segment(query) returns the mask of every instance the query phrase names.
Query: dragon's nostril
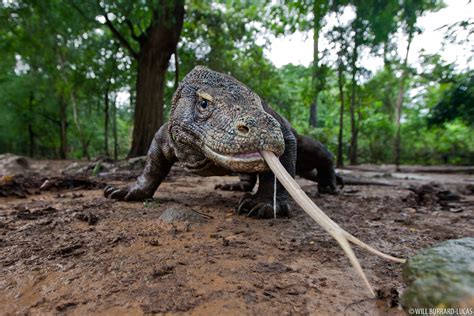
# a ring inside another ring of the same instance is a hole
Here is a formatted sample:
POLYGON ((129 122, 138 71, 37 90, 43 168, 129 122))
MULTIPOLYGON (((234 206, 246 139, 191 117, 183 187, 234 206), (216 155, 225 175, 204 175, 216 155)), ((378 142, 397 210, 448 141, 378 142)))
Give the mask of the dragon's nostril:
POLYGON ((246 126, 241 124, 240 123, 237 127, 238 132, 242 134, 248 134, 249 132, 249 128, 246 126))

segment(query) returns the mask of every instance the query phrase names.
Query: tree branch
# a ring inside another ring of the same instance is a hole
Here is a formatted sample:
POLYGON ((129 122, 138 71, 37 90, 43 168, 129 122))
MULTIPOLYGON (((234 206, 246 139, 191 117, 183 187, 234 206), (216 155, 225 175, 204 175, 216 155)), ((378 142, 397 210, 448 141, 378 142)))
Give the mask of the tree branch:
POLYGON ((44 112, 39 112, 39 114, 48 120, 56 124, 59 124, 60 122, 60 120, 55 119, 49 115, 44 112))
POLYGON ((138 54, 124 37, 114 26, 110 20, 108 18, 106 13, 104 16, 106 19, 106 24, 114 35, 124 48, 128 50, 132 57, 136 59, 138 58, 138 54))
POLYGON ((71 5, 84 19, 94 23, 98 23, 98 21, 91 17, 86 14, 85 13, 75 2, 76 1, 71 1, 70 3, 71 5))
POLYGON ((131 36, 134 40, 140 43, 140 35, 138 35, 135 33, 133 25, 129 18, 125 18, 124 22, 126 23, 130 30, 131 36))
POLYGON ((106 21, 105 23, 111 31, 116 38, 124 48, 128 50, 130 54, 133 58, 138 59, 138 54, 127 40, 115 27, 108 17, 108 15, 105 11, 101 6, 99 1, 97 0, 97 4, 98 8, 102 11, 102 15, 105 19, 106 21))
POLYGON ((179 83, 179 60, 178 51, 178 47, 176 47, 174 53, 175 71, 175 77, 174 90, 177 90, 179 83))

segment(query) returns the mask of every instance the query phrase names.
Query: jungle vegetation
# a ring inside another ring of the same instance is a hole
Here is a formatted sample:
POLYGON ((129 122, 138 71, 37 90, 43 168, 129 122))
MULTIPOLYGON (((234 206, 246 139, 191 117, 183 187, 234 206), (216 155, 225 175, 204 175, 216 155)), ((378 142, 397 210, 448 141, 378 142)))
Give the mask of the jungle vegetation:
MULTIPOLYGON (((310 135, 323 142, 336 155, 338 165, 367 163, 424 164, 474 164, 474 70, 465 65, 450 64, 438 54, 421 54, 416 64, 407 62, 410 50, 422 30, 418 26, 419 17, 444 7, 440 0, 229 1, 167 0, 144 1, 110 0, 3 0, 0 5, 0 153, 10 152, 37 158, 90 159, 107 156, 116 159, 144 155, 154 134, 167 118, 171 97, 181 78, 196 65, 205 65, 217 71, 228 73, 248 85, 289 121, 301 133, 310 135), (265 53, 274 37, 289 35, 298 31, 308 35, 307 44, 313 48, 313 63, 308 66, 290 64, 277 68, 265 53), (375 72, 365 68, 365 60, 371 57, 383 58, 383 66, 375 72), (353 13, 351 19, 343 19, 348 10, 353 13), (403 47, 404 54, 396 53, 403 47)), ((445 46, 472 42, 474 23, 473 19, 444 26, 445 46)))

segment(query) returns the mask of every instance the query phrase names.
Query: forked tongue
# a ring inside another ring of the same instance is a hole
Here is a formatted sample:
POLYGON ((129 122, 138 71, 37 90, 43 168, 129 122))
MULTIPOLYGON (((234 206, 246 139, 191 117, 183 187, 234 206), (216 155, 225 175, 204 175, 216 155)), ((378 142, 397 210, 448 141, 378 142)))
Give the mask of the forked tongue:
POLYGON ((287 172, 273 152, 265 151, 260 151, 261 154, 270 168, 281 183, 286 189, 300 207, 334 238, 339 244, 349 259, 352 265, 363 280, 370 292, 372 296, 376 296, 364 272, 349 243, 351 242, 366 250, 386 259, 401 263, 403 263, 407 260, 394 257, 381 252, 366 244, 343 229, 333 221, 317 206, 313 202, 302 190, 293 178, 287 172))

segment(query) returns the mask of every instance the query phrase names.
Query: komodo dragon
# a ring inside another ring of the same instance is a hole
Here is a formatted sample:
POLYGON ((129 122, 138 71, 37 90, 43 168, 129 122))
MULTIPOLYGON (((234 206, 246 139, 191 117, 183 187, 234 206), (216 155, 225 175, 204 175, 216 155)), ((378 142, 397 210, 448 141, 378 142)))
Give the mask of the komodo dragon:
MULTIPOLYGON (((264 103, 259 96, 242 83, 230 76, 216 72, 202 66, 196 66, 181 82, 174 94, 168 123, 164 124, 155 135, 148 152, 144 170, 133 184, 120 188, 108 186, 104 189, 104 195, 109 198, 129 201, 150 198, 168 173, 174 163, 179 161, 189 170, 199 175, 206 176, 226 175, 232 173, 257 173, 259 178, 259 187, 254 196, 248 193, 241 199, 236 212, 259 218, 269 218, 274 216, 273 196, 274 192, 274 176, 258 151, 270 151, 274 153, 291 176, 295 176, 296 140, 289 123, 264 103)), ((289 213, 288 194, 281 184, 277 182, 276 215, 286 217, 289 213)))
MULTIPOLYGON (((297 145, 296 174, 304 178, 318 183, 318 192, 322 193, 337 194, 337 188, 336 184, 344 185, 342 177, 336 174, 334 167, 334 161, 333 156, 322 143, 308 136, 303 135, 299 135, 292 129, 296 137, 297 145)), ((219 189, 229 191, 238 191, 249 192, 253 190, 257 180, 257 175, 250 173, 239 174, 240 181, 232 183, 220 184, 216 185, 214 189, 219 189)))

